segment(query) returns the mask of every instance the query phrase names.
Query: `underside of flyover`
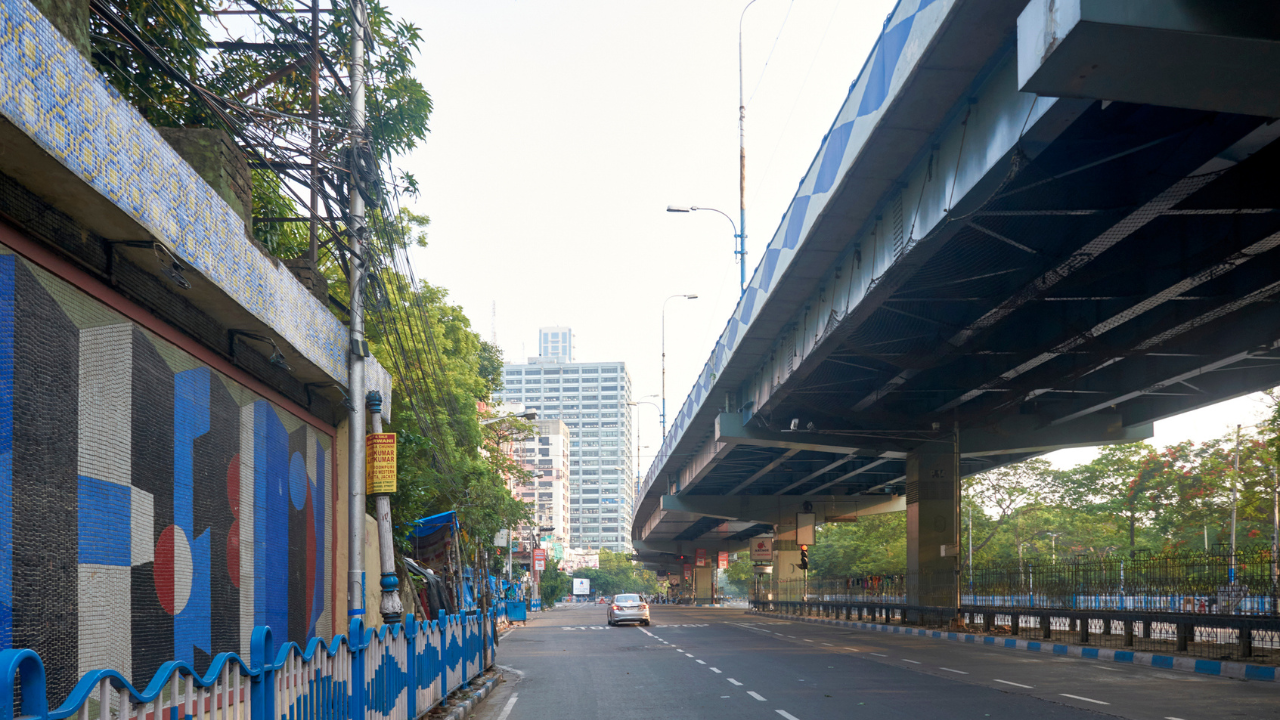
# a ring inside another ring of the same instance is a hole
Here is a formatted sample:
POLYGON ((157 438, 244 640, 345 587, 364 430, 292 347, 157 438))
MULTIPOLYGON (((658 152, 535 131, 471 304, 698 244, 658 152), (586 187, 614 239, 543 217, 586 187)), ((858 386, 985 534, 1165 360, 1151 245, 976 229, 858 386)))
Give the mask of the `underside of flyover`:
MULTIPOLYGON (((855 312, 826 320, 807 355, 782 361, 786 369, 760 405, 713 410, 715 426, 691 456, 668 458, 654 493, 663 496, 636 515, 636 547, 643 560, 665 569, 698 547, 741 551, 754 536, 776 531, 775 550, 793 551, 794 515, 809 503, 821 523, 882 510, 909 510, 914 571, 934 566, 958 531, 959 478, 1056 449, 1146 439, 1154 421, 1280 383, 1280 182, 1280 129, 1263 117, 1104 100, 1060 100, 1052 120, 1061 126, 1044 142, 1017 142, 967 194, 954 198, 944 221, 916 241, 910 229, 893 265, 877 278, 855 312)), ((829 291, 814 281, 808 303, 829 291)), ((786 557, 775 557, 774 572, 781 572, 786 557)))

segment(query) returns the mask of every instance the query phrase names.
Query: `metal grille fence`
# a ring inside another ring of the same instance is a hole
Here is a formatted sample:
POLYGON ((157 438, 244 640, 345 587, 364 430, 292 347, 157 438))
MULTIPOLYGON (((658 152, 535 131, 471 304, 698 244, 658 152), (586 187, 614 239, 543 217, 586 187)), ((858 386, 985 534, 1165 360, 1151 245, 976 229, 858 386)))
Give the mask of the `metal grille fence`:
POLYGON ((1205 658, 1280 663, 1280 619, 1276 563, 1269 547, 1251 547, 1236 551, 1185 552, 1096 559, 1072 558, 1054 562, 1027 561, 975 567, 955 572, 777 580, 757 587, 752 599, 755 608, 789 613, 932 626, 963 625, 995 634, 1028 635, 1044 640, 1163 653, 1182 653, 1205 658), (936 598, 955 598, 958 582, 959 607, 936 598))

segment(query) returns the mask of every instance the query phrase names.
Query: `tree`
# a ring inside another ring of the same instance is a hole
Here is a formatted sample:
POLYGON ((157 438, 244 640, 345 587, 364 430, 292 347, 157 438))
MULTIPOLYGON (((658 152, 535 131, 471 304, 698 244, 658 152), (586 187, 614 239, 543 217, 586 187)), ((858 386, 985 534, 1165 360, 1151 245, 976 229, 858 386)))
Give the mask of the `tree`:
POLYGON ((591 580, 593 590, 610 596, 622 593, 652 594, 657 592, 658 582, 656 575, 631 560, 627 554, 615 553, 602 549, 599 554, 599 568, 580 568, 574 572, 573 578, 586 578, 591 580))
POLYGON ((842 577, 869 574, 902 574, 906 568, 906 513, 884 513, 859 518, 857 522, 821 525, 816 531, 814 546, 810 550, 810 574, 814 577, 842 577))
POLYGON ((568 594, 571 584, 571 578, 559 569, 559 560, 548 559, 546 569, 540 573, 540 597, 544 609, 549 609, 554 607, 556 601, 568 594))

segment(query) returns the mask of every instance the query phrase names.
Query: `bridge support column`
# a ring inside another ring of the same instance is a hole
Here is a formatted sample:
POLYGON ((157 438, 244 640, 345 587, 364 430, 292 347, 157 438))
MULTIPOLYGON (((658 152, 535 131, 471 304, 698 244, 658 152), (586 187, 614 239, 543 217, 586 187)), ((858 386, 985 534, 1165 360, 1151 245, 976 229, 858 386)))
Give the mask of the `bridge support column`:
POLYGON ((715 585, 715 568, 707 567, 694 567, 693 572, 693 595, 695 604, 714 604, 715 585))
POLYGON ((908 455, 906 465, 907 507, 907 605, 957 607, 959 546, 958 542, 960 488, 959 455, 952 443, 930 443, 908 455))

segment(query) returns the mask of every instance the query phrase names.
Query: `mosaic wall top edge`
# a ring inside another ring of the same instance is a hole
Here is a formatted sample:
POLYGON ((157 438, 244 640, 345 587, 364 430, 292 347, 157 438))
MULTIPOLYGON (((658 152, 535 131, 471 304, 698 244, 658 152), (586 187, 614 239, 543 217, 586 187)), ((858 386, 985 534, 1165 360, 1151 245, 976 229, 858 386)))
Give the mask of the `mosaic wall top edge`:
MULTIPOLYGON (((0 112, 59 162, 135 220, 182 259, 282 337, 336 382, 346 386, 347 329, 284 268, 265 257, 245 239, 242 219, 91 66, 28 0, 0 0, 0 112)), ((374 387, 385 383, 384 396, 389 397, 390 383, 386 371, 379 367, 370 375, 374 387)))

